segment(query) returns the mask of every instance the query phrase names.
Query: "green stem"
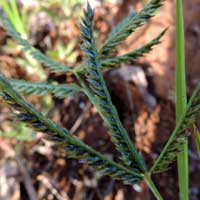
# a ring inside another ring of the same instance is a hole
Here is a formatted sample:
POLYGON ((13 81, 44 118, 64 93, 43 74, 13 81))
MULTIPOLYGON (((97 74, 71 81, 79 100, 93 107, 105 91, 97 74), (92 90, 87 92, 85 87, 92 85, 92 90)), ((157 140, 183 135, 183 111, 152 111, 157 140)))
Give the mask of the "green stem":
POLYGON ((163 198, 157 189, 153 182, 148 174, 145 174, 144 177, 144 179, 150 189, 156 198, 158 200, 165 200, 163 198))
MULTIPOLYGON (((184 48, 185 50, 184 41, 184 28, 183 13, 183 9, 182 0, 177 0, 176 5, 176 120, 177 122, 184 111, 185 111, 187 103, 186 92, 186 87, 185 68, 185 53, 184 48)), ((188 187, 189 183, 188 178, 188 142, 186 141, 182 148, 183 150, 178 156, 178 166, 179 188, 179 192, 180 200, 188 200, 188 187)))

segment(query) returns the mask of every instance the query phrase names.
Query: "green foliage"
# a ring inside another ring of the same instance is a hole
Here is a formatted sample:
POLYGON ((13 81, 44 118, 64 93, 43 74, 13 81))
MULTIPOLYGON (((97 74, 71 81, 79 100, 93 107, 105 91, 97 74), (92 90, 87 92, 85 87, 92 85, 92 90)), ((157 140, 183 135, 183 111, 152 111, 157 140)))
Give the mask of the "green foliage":
POLYGON ((67 62, 68 63, 74 63, 78 55, 79 54, 75 51, 73 51, 77 43, 77 41, 75 40, 73 40, 69 42, 67 46, 66 46, 61 42, 59 42, 59 44, 56 50, 49 50, 47 51, 47 55, 51 58, 58 60, 67 62))
POLYGON ((188 130, 192 127, 195 122, 198 113, 200 109, 200 83, 194 92, 189 102, 185 111, 181 116, 172 134, 160 155, 154 164, 151 170, 151 173, 156 173, 166 171, 169 167, 170 164, 174 161, 175 161, 178 154, 182 149, 181 147, 185 142, 186 141, 189 134, 188 130))
POLYGON ((81 89, 78 85, 74 84, 61 84, 57 85, 48 83, 32 83, 24 81, 15 80, 11 80, 10 82, 15 90, 16 90, 24 95, 33 96, 37 95, 39 96, 43 96, 48 94, 52 94, 54 96, 58 98, 64 98, 68 97, 73 96, 81 91, 81 89))
MULTIPOLYGON (((27 39, 29 37, 28 30, 28 18, 27 9, 24 7, 19 8, 16 0, 6 1, 7 0, 3 0, 0 2, 0 6, 2 6, 3 10, 7 15, 10 21, 12 26, 11 26, 14 31, 19 33, 23 39, 27 39)), ((26 60, 18 58, 17 58, 16 62, 21 66, 23 66, 26 70, 28 72, 32 71, 37 72, 38 76, 43 80, 46 79, 46 76, 39 62, 33 58, 32 58, 28 52, 25 52, 25 56, 26 60)), ((12 48, 9 44, 7 49, 9 50, 9 47, 12 48)))
POLYGON ((61 19, 65 19, 73 16, 77 16, 79 13, 80 7, 81 9, 82 4, 86 2, 85 0, 44 0, 46 1, 41 1, 40 3, 42 7, 43 12, 44 11, 51 17, 59 22, 60 22, 61 19), (58 16, 59 14, 58 12, 52 11, 51 11, 50 7, 57 7, 63 11, 64 13, 64 17, 60 16, 58 16))
POLYGON ((14 124, 14 126, 12 130, 4 132, 2 131, 0 131, 0 137, 13 138, 14 138, 18 141, 31 141, 35 139, 36 137, 36 136, 35 132, 34 132, 27 128, 25 124, 20 122, 21 123, 14 124))

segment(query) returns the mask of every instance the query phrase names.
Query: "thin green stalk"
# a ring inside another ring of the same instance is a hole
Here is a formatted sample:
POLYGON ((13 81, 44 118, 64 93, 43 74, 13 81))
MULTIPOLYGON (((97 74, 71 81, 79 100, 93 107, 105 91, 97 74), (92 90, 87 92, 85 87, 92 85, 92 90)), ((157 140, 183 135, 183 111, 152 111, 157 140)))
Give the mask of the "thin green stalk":
MULTIPOLYGON (((177 0, 176 3, 176 120, 177 122, 184 111, 185 111, 187 103, 186 92, 186 87, 185 68, 185 54, 184 47, 185 49, 184 42, 184 28, 183 13, 183 9, 182 0, 177 0)), ((188 143, 186 140, 186 143, 182 146, 183 150, 178 156, 178 168, 179 188, 179 192, 180 200, 188 200, 188 192, 189 194, 188 188, 189 184, 188 175, 188 143)))
POLYGON ((163 198, 156 187, 148 174, 145 174, 144 177, 144 179, 150 189, 156 198, 158 200, 165 200, 163 198))

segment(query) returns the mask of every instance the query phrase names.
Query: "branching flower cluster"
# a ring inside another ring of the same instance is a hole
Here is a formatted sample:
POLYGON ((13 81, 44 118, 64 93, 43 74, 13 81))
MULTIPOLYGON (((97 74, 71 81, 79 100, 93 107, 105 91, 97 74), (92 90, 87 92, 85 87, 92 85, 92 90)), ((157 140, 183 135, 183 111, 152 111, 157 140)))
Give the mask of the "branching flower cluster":
POLYGON ((160 39, 164 34, 166 30, 164 30, 155 38, 147 44, 142 47, 124 55, 113 57, 112 51, 139 27, 153 17, 156 11, 162 4, 162 0, 151 0, 139 13, 133 13, 124 20, 109 34, 108 38, 99 50, 97 50, 93 33, 93 21, 94 13, 88 2, 80 25, 81 35, 83 42, 81 48, 84 53, 84 63, 77 67, 71 68, 52 60, 38 50, 33 47, 17 33, 7 18, 4 13, 0 13, 0 21, 7 32, 24 50, 30 54, 52 72, 67 73, 73 73, 79 81, 80 85, 76 84, 62 84, 40 83, 37 84, 24 81, 14 80, 9 80, 0 74, 0 92, 2 98, 13 110, 18 120, 26 123, 37 131, 42 131, 49 140, 53 141, 68 152, 70 156, 92 165, 104 175, 110 175, 115 179, 120 180, 125 184, 133 185, 143 180, 147 183, 157 199, 163 199, 151 180, 151 175, 157 173, 165 171, 169 168, 171 163, 176 160, 176 156, 181 151, 181 146, 188 137, 188 130, 195 122, 197 114, 200 108, 200 84, 196 89, 191 98, 185 111, 166 144, 163 150, 154 163, 151 169, 147 169, 144 160, 130 139, 120 120, 116 109, 113 104, 104 80, 102 69, 108 67, 114 67, 123 63, 128 63, 150 52, 154 46, 160 43, 160 39), (25 96, 32 95, 42 95, 50 94, 59 98, 65 98, 76 94, 80 92, 84 92, 95 107, 109 129, 112 140, 121 156, 118 162, 113 161, 84 143, 76 137, 71 135, 69 131, 61 127, 35 109, 33 105, 29 104, 19 93, 25 96))

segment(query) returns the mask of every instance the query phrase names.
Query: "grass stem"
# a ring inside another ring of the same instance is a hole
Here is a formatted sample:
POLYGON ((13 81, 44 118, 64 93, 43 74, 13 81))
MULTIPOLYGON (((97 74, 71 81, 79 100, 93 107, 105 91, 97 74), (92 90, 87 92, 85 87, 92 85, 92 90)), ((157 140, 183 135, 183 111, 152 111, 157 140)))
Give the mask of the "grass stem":
POLYGON ((165 200, 163 198, 156 187, 148 174, 145 174, 144 177, 144 179, 150 189, 156 198, 158 200, 165 200))
MULTIPOLYGON (((185 67, 185 54, 184 33, 184 26, 183 13, 183 9, 182 0, 177 0, 176 3, 176 120, 178 121, 182 113, 185 111, 187 103, 186 92, 186 86, 185 67)), ((183 150, 178 156, 178 168, 179 188, 179 192, 180 200, 188 200, 188 187, 189 183, 188 178, 188 143, 186 140, 186 143, 182 146, 183 150)))

